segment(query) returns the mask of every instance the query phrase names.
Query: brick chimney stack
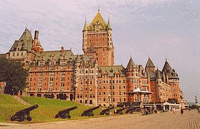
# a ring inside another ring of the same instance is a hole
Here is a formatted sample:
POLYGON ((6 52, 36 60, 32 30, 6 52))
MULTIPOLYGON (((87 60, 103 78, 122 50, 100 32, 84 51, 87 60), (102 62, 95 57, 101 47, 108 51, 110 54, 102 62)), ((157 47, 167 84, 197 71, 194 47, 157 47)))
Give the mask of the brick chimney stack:
POLYGON ((36 29, 34 39, 38 39, 39 35, 39 31, 37 30, 36 29))

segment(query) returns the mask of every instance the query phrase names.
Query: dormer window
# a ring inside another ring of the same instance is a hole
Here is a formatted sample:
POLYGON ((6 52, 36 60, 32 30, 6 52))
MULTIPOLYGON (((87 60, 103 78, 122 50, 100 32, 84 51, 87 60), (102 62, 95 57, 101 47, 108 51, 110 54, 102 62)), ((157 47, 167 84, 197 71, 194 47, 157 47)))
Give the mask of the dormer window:
POLYGON ((95 27, 95 31, 97 31, 98 33, 99 29, 99 25, 97 24, 95 27))

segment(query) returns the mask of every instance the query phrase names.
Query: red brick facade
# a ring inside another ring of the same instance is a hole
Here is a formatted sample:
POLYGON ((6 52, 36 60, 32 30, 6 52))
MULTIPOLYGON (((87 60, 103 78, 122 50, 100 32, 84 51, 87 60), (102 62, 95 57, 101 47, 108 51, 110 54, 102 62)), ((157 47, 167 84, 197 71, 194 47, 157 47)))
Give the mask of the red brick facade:
POLYGON ((85 23, 83 30, 83 38, 82 47, 84 54, 82 55, 74 55, 71 50, 64 50, 64 47, 61 47, 61 50, 51 51, 44 51, 39 41, 39 31, 35 31, 35 35, 33 40, 30 30, 26 29, 18 41, 17 39, 14 44, 6 55, 6 58, 24 63, 24 66, 30 69, 27 81, 26 90, 26 94, 30 96, 72 100, 82 104, 95 105, 99 104, 104 105, 112 104, 116 106, 118 102, 164 102, 173 99, 180 103, 180 98, 181 96, 179 86, 179 79, 177 74, 174 69, 173 70, 167 61, 166 61, 162 71, 156 70, 154 65, 150 58, 148 60, 145 68, 141 65, 136 65, 132 59, 129 60, 127 67, 123 67, 122 65, 114 65, 114 47, 112 37, 112 30, 109 19, 107 24, 102 17, 99 11, 89 26, 85 23))

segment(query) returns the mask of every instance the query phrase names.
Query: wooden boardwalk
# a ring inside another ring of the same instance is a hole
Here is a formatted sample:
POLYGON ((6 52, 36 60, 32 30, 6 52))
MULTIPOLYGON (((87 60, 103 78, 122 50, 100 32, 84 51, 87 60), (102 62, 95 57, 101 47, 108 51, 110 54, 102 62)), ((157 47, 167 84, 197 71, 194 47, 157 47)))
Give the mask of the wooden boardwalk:
POLYGON ((67 129, 65 128, 74 129, 125 129, 200 129, 200 114, 196 112, 198 111, 197 110, 193 110, 191 111, 186 111, 185 110, 183 114, 179 114, 181 113, 177 111, 176 114, 169 112, 154 114, 143 116, 140 115, 142 114, 133 114, 127 115, 115 116, 100 118, 89 119, 81 120, 68 120, 60 122, 43 123, 37 124, 20 125, 16 126, 16 125, 5 127, 4 126, 0 127, 1 128, 6 129, 10 128, 11 129, 33 129, 37 128, 48 129, 54 129, 52 128, 59 129, 67 129))

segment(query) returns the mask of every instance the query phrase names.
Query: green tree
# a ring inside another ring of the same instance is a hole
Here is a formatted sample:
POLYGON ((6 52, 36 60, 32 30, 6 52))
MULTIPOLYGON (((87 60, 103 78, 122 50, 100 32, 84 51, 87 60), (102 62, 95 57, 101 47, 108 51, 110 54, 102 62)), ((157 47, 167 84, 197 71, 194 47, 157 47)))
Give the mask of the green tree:
POLYGON ((12 93, 16 94, 20 91, 21 91, 25 88, 26 84, 26 78, 28 74, 28 70, 22 68, 21 64, 18 62, 10 61, 4 58, 0 58, 0 81, 6 82, 6 85, 4 91, 7 94, 14 94, 12 93))

